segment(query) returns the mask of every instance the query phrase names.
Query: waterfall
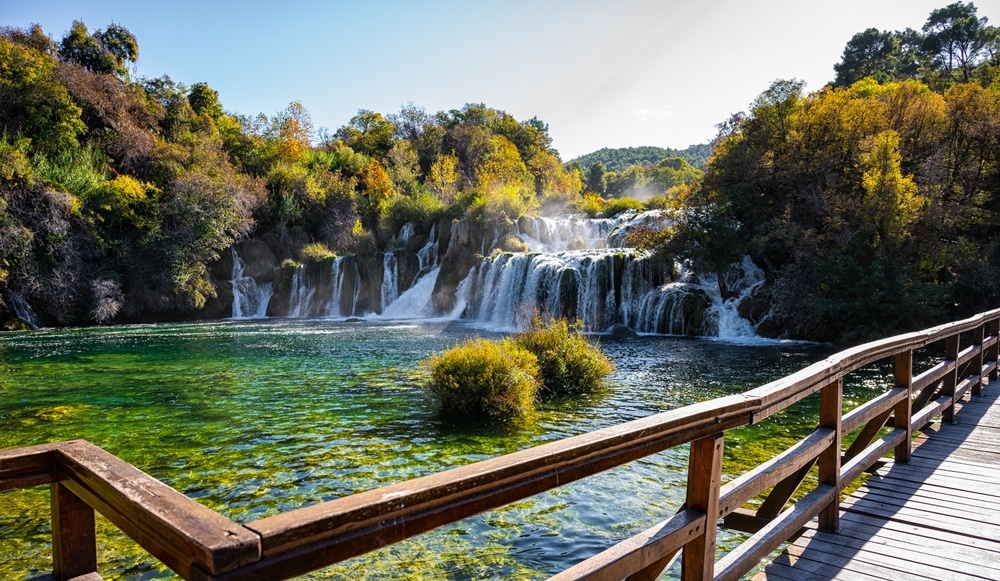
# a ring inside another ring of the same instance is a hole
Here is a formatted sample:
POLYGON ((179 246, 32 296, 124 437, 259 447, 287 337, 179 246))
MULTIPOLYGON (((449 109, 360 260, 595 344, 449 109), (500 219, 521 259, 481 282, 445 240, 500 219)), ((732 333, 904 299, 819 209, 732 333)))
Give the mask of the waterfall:
POLYGON ((436 238, 436 224, 433 224, 426 243, 417 253, 419 267, 418 272, 411 285, 416 283, 420 277, 437 267, 439 258, 438 242, 436 238))
POLYGON ((38 329, 42 326, 40 321, 28 302, 19 294, 8 288, 6 294, 9 303, 15 313, 16 317, 33 329, 38 329))
POLYGON ((261 318, 266 317, 267 308, 272 294, 272 286, 270 282, 259 286, 255 279, 243 274, 246 265, 239 255, 234 245, 232 249, 233 264, 231 280, 233 295, 232 318, 236 319, 251 318, 261 318))
POLYGON ((399 295, 398 288, 398 268, 397 259, 394 252, 386 252, 383 257, 383 275, 381 289, 381 306, 380 311, 384 311, 387 306, 397 299, 399 295))
POLYGON ((313 299, 316 292, 315 285, 308 279, 305 267, 300 264, 294 268, 291 284, 291 290, 289 298, 289 309, 287 315, 289 317, 301 317, 310 316, 313 308, 313 299))
POLYGON ((518 236, 528 245, 531 252, 556 252, 572 250, 608 248, 607 238, 612 231, 620 222, 620 218, 606 219, 595 219, 587 218, 582 215, 567 215, 555 217, 522 218, 516 225, 518 236))
POLYGON ((723 298, 717 282, 706 277, 701 277, 701 284, 707 289, 712 289, 712 304, 706 313, 706 318, 715 328, 714 336, 722 338, 737 340, 757 337, 756 326, 740 315, 739 308, 742 303, 753 295, 765 282, 765 273, 753 263, 749 256, 744 256, 741 262, 730 267, 724 275, 724 284, 734 296, 727 298, 723 298))
POLYGON ((625 246, 630 228, 661 229, 672 223, 662 210, 641 213, 629 212, 608 220, 593 220, 575 216, 523 219, 518 223, 519 235, 533 251, 525 253, 506 253, 482 259, 459 287, 455 303, 462 316, 494 329, 509 331, 524 328, 534 313, 580 320, 588 332, 602 332, 616 325, 625 325, 638 333, 651 334, 704 335, 733 340, 755 337, 755 325, 740 316, 740 305, 764 283, 764 273, 747 257, 724 273, 727 298, 714 276, 696 276, 680 263, 669 272, 652 263, 649 253, 625 246), (567 250, 584 244, 591 248, 567 250))
POLYGON ((441 268, 435 268, 390 304, 384 308, 379 318, 392 319, 427 319, 435 317, 431 297, 441 268))
POLYGON ((345 274, 342 268, 344 256, 336 256, 332 262, 331 267, 330 283, 331 293, 324 315, 330 317, 342 316, 341 309, 341 300, 343 285, 343 279, 345 274))
POLYGON ((613 324, 625 322, 624 316, 628 305, 638 298, 639 294, 654 288, 655 277, 645 277, 643 264, 649 253, 632 249, 598 249, 563 252, 503 254, 483 260, 471 275, 471 281, 461 298, 467 306, 464 316, 498 329, 508 330, 522 328, 536 311, 546 315, 582 320, 588 331, 602 331, 613 324))
POLYGON ((406 222, 400 230, 396 238, 402 246, 405 246, 408 241, 415 235, 416 231, 414 224, 411 222, 406 222))

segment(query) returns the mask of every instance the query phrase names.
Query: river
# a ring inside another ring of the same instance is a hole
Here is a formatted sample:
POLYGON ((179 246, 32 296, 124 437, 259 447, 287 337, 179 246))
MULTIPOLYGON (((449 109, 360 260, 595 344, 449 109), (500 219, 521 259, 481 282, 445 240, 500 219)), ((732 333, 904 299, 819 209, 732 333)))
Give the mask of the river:
MULTIPOLYGON (((618 367, 604 393, 547 403, 530 416, 503 426, 452 423, 440 417, 421 387, 420 361, 473 335, 500 336, 464 322, 352 322, 317 319, 266 319, 239 321, 46 330, 0 334, 0 449, 83 437, 239 523, 634 419, 702 400, 738 392, 792 372, 829 354, 830 347, 798 343, 755 341, 739 343, 654 335, 630 339, 600 338, 600 345, 618 367)), ((687 450, 668 451, 312 574, 307 579, 419 579, 544 578, 674 513, 682 501, 687 450)), ((47 487, 0 495, 0 579, 23 579, 52 570, 47 487)), ((724 473, 737 474, 768 456, 770 437, 788 443, 812 428, 795 409, 759 427, 735 431, 728 439, 724 473)), ((99 518, 100 570, 105 579, 168 579, 174 576, 99 518)), ((861 382, 845 397, 865 398, 871 387, 861 382)), ((739 537, 724 533, 720 546, 732 546, 739 537)))

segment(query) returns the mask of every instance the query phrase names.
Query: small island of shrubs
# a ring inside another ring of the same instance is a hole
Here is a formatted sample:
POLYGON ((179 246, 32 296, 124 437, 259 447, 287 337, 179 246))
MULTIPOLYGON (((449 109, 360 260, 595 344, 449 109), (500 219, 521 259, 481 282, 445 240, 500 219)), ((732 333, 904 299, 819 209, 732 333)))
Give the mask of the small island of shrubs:
POLYGON ((527 331, 499 341, 480 338, 469 339, 443 353, 424 360, 421 364, 429 373, 425 387, 447 415, 503 421, 523 414, 532 409, 536 401, 567 395, 578 395, 596 391, 604 385, 604 378, 614 371, 614 366, 598 347, 584 336, 579 325, 572 325, 566 320, 551 319, 546 323, 537 315, 527 331))

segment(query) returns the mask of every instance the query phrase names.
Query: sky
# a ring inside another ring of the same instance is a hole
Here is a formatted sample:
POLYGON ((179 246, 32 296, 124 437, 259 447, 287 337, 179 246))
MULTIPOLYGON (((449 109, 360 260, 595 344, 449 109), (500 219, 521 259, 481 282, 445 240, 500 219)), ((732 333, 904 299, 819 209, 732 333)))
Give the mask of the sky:
MULTIPOLYGON (((410 103, 432 113, 460 108, 467 103, 482 103, 524 120, 536 117, 548 124, 553 144, 565 162, 604 147, 658 146, 679 149, 712 140, 718 123, 743 110, 776 79, 800 79, 811 92, 832 81, 845 45, 853 35, 873 26, 881 30, 921 29, 931 11, 945 6, 953 0, 685 0, 460 0, 244 1, 0 0, 0 25, 24 27, 37 22, 53 38, 61 39, 75 20, 82 20, 92 32, 114 22, 129 29, 139 41, 138 77, 156 78, 165 75, 188 86, 202 81, 218 91, 225 110, 243 115, 272 115, 298 100, 309 110, 315 127, 335 131, 363 109, 391 115, 410 103)), ((1000 25, 1000 0, 973 1, 992 26, 1000 25)))

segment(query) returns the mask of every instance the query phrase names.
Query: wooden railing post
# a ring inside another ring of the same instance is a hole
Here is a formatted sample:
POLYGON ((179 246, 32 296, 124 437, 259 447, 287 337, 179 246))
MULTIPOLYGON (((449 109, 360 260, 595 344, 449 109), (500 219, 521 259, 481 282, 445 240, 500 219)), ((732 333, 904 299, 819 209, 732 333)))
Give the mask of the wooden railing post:
POLYGON ((958 367, 957 362, 960 349, 960 338, 958 334, 949 336, 945 340, 945 359, 955 365, 954 369, 943 378, 942 395, 951 397, 951 404, 942 412, 942 421, 948 423, 954 423, 954 417, 956 405, 956 389, 958 381, 958 367))
POLYGON ((987 324, 989 337, 993 338, 998 340, 992 341, 990 346, 986 351, 984 358, 986 363, 992 363, 993 366, 987 377, 991 383, 998 379, 998 368, 997 364, 1000 353, 1000 318, 991 320, 987 324))
POLYGON ((904 429, 906 433, 905 440, 896 447, 894 453, 895 462, 910 463, 912 440, 912 424, 913 380, 912 366, 913 354, 912 349, 894 355, 894 377, 895 387, 906 389, 906 396, 894 408, 894 419, 893 424, 896 429, 904 429))
POLYGON ((64 581, 92 573, 97 573, 97 553, 95 515, 94 509, 58 482, 51 484, 51 501, 53 568, 53 576, 58 581, 64 581))
POLYGON ((821 453, 818 459, 819 469, 819 483, 833 485, 836 491, 830 504, 819 513, 819 526, 821 530, 836 531, 839 525, 840 477, 842 450, 842 435, 841 431, 843 379, 839 378, 823 388, 820 393, 820 409, 819 428, 832 428, 834 435, 833 441, 827 449, 821 453))
POLYGON ((983 372, 984 354, 982 350, 986 332, 986 322, 984 324, 976 327, 972 332, 972 345, 978 350, 970 363, 970 370, 975 372, 975 382, 972 387, 972 395, 981 397, 983 385, 983 372))
POLYGON ((684 546, 682 559, 682 580, 687 581, 712 580, 714 571, 719 509, 719 498, 724 436, 722 432, 713 435, 693 441, 690 446, 686 504, 688 509, 706 513, 706 521, 703 533, 684 546))

